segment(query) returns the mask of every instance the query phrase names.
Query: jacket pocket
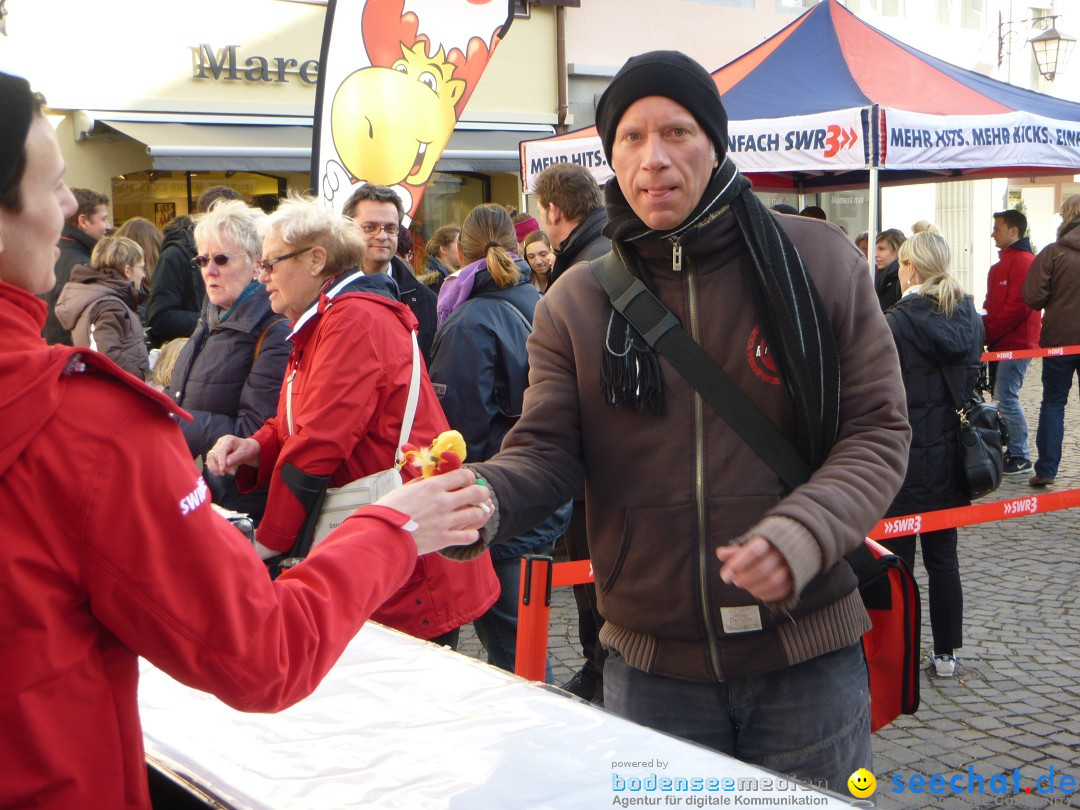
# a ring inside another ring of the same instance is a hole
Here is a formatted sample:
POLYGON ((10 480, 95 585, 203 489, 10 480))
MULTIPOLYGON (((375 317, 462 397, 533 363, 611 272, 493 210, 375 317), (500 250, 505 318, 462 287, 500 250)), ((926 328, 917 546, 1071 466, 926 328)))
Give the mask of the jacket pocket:
POLYGON ((612 623, 634 631, 664 638, 694 639, 699 635, 699 623, 696 617, 696 525, 693 502, 680 505, 626 510, 619 547, 608 554, 602 546, 594 550, 594 567, 599 576, 603 613, 612 623))

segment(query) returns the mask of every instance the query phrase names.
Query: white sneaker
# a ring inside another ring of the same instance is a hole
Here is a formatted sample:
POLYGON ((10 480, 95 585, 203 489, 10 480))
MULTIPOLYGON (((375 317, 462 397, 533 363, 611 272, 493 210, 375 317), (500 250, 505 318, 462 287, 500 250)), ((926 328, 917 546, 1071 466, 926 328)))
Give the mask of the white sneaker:
POLYGON ((957 664, 956 659, 952 654, 941 654, 943 655, 931 654, 931 661, 934 666, 937 677, 950 678, 954 676, 957 664))

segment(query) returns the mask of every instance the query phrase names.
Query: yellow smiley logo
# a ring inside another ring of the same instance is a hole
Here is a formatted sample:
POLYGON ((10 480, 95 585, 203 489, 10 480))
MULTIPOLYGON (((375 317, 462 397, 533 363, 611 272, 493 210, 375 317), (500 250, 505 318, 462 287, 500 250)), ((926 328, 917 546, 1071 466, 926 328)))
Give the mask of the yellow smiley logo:
POLYGON ((873 794, 876 789, 876 778, 870 771, 864 768, 860 768, 849 777, 848 784, 848 788, 851 794, 858 798, 865 798, 873 794))

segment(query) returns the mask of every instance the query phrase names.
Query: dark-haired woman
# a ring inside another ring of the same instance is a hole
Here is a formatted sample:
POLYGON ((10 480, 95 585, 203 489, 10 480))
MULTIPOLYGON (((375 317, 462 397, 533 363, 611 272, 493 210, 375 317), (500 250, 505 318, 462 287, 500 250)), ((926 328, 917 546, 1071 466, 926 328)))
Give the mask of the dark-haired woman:
MULTIPOLYGON (((442 286, 438 305, 440 325, 433 346, 430 374, 450 425, 464 435, 468 461, 485 461, 499 451, 503 438, 521 414, 524 392, 528 385, 528 355, 525 347, 539 293, 531 282, 532 269, 517 256, 517 240, 512 219, 503 207, 488 203, 473 210, 462 224, 460 242, 465 268, 442 286)), ((570 520, 570 502, 531 531, 491 548, 492 561, 502 588, 500 599, 474 625, 491 664, 512 671, 514 666, 521 556, 527 553, 547 554, 570 520)), ((552 681, 549 664, 546 679, 552 681)))

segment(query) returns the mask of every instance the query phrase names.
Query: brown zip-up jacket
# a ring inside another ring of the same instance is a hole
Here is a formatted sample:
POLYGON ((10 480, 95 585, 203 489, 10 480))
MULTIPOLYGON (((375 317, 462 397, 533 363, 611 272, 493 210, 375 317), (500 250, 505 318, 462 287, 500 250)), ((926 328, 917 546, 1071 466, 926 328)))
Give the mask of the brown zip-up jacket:
MULTIPOLYGON (((794 242, 819 291, 837 339, 841 365, 841 431, 830 456, 809 482, 789 494, 777 477, 662 357, 666 413, 659 417, 605 405, 601 395, 601 359, 611 306, 587 264, 573 266, 538 304, 530 342, 530 379, 522 418, 506 438, 501 454, 474 469, 491 483, 499 508, 495 539, 513 536, 569 497, 585 477, 590 550, 605 624, 600 639, 638 669, 692 681, 729 680, 791 665, 855 643, 869 626, 852 572, 842 559, 881 517, 903 481, 910 435, 896 349, 878 304, 865 259, 837 227, 816 220, 782 216, 777 218, 794 242), (781 605, 761 605, 745 591, 720 581, 716 547, 749 539, 762 534, 782 552, 793 574, 797 595, 781 605)), ((750 260, 729 211, 683 240, 682 271, 673 270, 671 240, 636 241, 661 300, 745 392, 787 435, 792 436, 791 404, 769 358, 739 262, 750 260)))

